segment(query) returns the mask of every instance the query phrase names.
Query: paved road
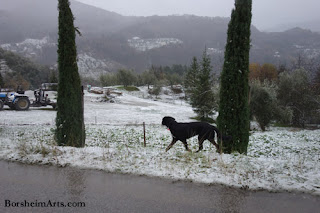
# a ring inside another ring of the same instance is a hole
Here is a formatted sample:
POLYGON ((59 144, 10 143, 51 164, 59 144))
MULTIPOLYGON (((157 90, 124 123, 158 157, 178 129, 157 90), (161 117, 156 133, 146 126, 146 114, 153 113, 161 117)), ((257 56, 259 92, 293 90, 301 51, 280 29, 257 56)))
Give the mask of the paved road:
POLYGON ((100 171, 75 169, 71 168, 59 168, 52 166, 38 166, 0 161, 0 212, 105 212, 109 213, 118 212, 124 213, 129 212, 137 212, 141 213, 148 212, 198 212, 252 212, 256 213, 263 212, 305 212, 319 212, 320 206, 320 197, 304 194, 282 193, 254 192, 246 191, 220 186, 211 186, 180 181, 176 182, 161 179, 126 175, 112 174, 100 171), (12 207, 4 207, 9 205, 12 207))

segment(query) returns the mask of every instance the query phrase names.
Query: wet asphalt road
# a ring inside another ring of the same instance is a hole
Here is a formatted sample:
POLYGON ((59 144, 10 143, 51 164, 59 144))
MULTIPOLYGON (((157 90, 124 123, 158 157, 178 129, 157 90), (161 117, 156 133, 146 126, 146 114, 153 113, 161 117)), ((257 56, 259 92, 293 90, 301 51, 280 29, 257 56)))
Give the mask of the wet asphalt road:
POLYGON ((315 213, 320 211, 320 196, 312 196, 307 194, 255 192, 240 190, 217 185, 211 186, 179 181, 165 180, 158 178, 151 178, 128 175, 112 174, 100 171, 75 169, 71 168, 59 168, 52 166, 38 166, 0 161, 0 212, 115 212, 137 212, 141 213, 146 212, 224 212, 252 212, 256 213, 265 212, 301 212, 305 213, 310 212, 315 213), (4 207, 10 203, 11 207, 4 207), (21 207, 28 204, 30 207, 21 207))

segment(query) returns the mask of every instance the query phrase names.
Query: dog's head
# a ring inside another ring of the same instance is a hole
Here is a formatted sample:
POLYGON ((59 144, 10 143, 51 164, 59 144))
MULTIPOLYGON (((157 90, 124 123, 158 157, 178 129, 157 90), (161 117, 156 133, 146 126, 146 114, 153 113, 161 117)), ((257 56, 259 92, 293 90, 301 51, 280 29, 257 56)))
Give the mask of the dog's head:
POLYGON ((164 125, 168 127, 170 127, 172 123, 176 122, 174 118, 169 116, 164 116, 166 117, 163 117, 162 121, 162 125, 164 125))

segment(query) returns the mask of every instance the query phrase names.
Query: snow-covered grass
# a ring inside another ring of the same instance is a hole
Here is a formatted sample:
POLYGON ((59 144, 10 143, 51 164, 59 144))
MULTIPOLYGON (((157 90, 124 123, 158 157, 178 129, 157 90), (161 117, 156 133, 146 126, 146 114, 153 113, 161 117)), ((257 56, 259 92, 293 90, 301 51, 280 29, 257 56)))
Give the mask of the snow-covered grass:
MULTIPOLYGON (((170 132, 164 127, 160 125, 162 117, 166 115, 173 116, 179 121, 190 121, 194 114, 187 104, 179 100, 167 103, 139 98, 136 93, 124 93, 115 104, 91 102, 100 95, 86 94, 85 99, 86 147, 82 148, 64 147, 56 146, 53 135, 55 111, 39 109, 34 109, 24 112, 5 110, 0 112, 0 159, 19 161, 28 163, 47 164, 104 170, 114 172, 128 173, 177 179, 183 179, 206 183, 219 183, 248 189, 265 189, 273 191, 301 191, 320 195, 320 130, 302 130, 290 128, 271 128, 265 132, 256 131, 251 133, 249 146, 247 155, 233 154, 218 154, 215 149, 209 142, 205 142, 203 151, 199 153, 190 153, 185 151, 182 143, 178 143, 166 153, 165 148, 171 141, 170 132), (147 146, 143 147, 143 122, 146 122, 146 134, 147 146)), ((198 147, 196 138, 191 138, 189 142, 191 150, 196 151, 198 147)))

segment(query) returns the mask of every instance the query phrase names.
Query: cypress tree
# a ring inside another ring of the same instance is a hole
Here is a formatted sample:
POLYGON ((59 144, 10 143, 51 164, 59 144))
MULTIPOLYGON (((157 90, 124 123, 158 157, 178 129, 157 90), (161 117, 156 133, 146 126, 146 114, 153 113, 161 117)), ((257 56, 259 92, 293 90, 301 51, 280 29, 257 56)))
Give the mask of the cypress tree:
POLYGON ((232 136, 232 141, 230 141, 223 143, 223 153, 230 153, 237 150, 240 153, 247 153, 247 148, 249 140, 249 133, 250 125, 248 99, 249 91, 248 80, 249 68, 250 32, 252 13, 252 0, 235 0, 235 9, 232 10, 231 19, 228 26, 228 31, 223 70, 221 76, 220 102, 219 107, 218 126, 222 134, 232 136))
POLYGON ((74 26, 74 18, 70 8, 70 4, 68 0, 59 0, 58 3, 59 16, 58 47, 58 62, 59 80, 58 89, 57 108, 58 108, 56 120, 56 133, 55 135, 58 145, 66 146, 83 147, 85 144, 85 136, 83 114, 81 80, 78 72, 77 61, 77 53, 75 40, 76 34, 75 35, 76 29, 74 26))

